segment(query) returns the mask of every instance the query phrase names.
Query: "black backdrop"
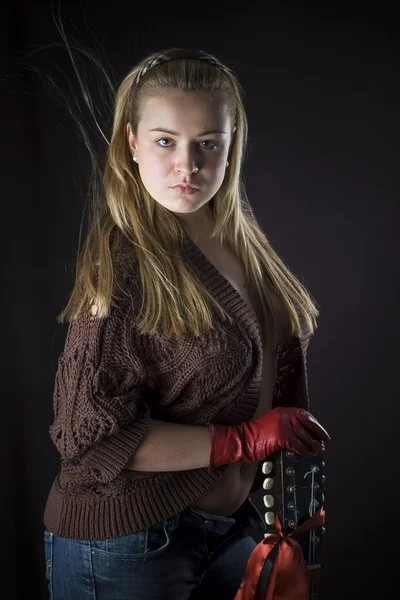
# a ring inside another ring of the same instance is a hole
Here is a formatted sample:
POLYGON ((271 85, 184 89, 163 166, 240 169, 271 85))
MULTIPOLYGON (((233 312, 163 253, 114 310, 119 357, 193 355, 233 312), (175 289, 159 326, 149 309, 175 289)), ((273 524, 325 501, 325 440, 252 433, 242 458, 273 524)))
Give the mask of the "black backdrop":
MULTIPOLYGON (((397 577, 394 556, 389 551, 398 522, 396 508, 398 389, 394 386, 398 372, 397 264, 399 129, 399 40, 395 11, 382 4, 375 8, 304 3, 230 4, 172 3, 159 7, 115 0, 111 3, 89 0, 61 4, 61 14, 67 33, 93 50, 99 42, 103 58, 108 60, 119 82, 132 65, 149 52, 173 46, 201 48, 220 57, 235 69, 245 89, 250 131, 245 177, 250 201, 275 249, 312 292, 321 309, 319 327, 309 349, 308 369, 312 411, 333 436, 326 452, 326 534, 324 538, 321 600, 382 598, 381 583, 393 593, 397 577)), ((9 584, 12 590, 1 597, 45 599, 42 515, 49 487, 58 469, 58 456, 47 435, 52 417, 52 392, 57 357, 63 346, 66 328, 55 321, 70 292, 89 166, 88 157, 70 116, 51 94, 45 75, 52 76, 71 100, 65 73, 75 82, 67 51, 54 47, 29 55, 30 50, 61 40, 51 17, 51 1, 2 3, 1 35, 2 135, 2 195, 3 337, 2 352, 1 455, 2 584, 9 584), (21 57, 43 73, 22 66, 21 57)), ((262 511, 262 493, 253 497, 262 511)), ((92 88, 96 95, 98 74, 94 73, 92 88)))

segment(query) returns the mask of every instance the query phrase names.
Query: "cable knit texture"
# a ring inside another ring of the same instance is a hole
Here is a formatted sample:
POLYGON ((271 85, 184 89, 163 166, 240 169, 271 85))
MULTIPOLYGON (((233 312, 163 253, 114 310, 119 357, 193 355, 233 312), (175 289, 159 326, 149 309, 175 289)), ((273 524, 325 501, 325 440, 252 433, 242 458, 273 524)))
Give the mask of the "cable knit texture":
MULTIPOLYGON (((149 418, 184 424, 205 425, 210 421, 226 425, 235 425, 251 419, 256 412, 260 391, 262 360, 262 345, 259 327, 254 312, 230 283, 214 266, 186 234, 183 243, 183 256, 187 264, 233 319, 233 325, 223 322, 215 311, 215 329, 197 338, 188 335, 183 340, 172 340, 161 334, 140 334, 131 323, 142 302, 134 267, 125 282, 128 292, 111 311, 109 317, 100 319, 86 311, 69 324, 64 350, 59 358, 54 388, 54 418, 49 434, 60 455, 61 468, 50 489, 44 513, 44 527, 57 535, 79 539, 101 539, 130 534, 164 521, 191 504, 220 481, 227 468, 227 464, 209 472, 207 468, 173 472, 142 472, 129 470, 124 467, 147 432, 149 418)), ((274 393, 274 406, 298 406, 309 409, 306 368, 306 352, 309 338, 303 337, 286 347, 278 347, 276 383, 274 393)), ((261 488, 263 476, 259 468, 251 492, 261 488)))

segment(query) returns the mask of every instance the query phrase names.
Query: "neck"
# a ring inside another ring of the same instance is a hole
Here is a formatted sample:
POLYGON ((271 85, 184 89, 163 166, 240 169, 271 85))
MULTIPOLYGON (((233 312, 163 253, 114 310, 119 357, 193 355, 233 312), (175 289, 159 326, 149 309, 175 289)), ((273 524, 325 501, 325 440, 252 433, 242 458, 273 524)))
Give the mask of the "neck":
POLYGON ((199 212, 182 215, 183 214, 177 215, 177 216, 182 226, 188 234, 194 239, 209 239, 215 224, 215 219, 208 206, 206 211, 199 212))

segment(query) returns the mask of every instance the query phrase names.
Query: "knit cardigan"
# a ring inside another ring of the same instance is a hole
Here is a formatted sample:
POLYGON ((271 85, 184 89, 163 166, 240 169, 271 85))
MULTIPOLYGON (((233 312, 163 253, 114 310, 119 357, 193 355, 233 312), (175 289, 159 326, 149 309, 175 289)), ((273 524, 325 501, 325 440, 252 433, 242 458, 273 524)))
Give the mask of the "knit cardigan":
MULTIPOLYGON (((258 322, 253 311, 233 286, 207 258, 186 233, 183 242, 183 256, 186 264, 233 319, 232 325, 215 315, 215 329, 197 337, 188 335, 176 341, 161 333, 143 335, 131 324, 141 304, 140 287, 135 269, 125 283, 129 290, 105 318, 98 318, 85 311, 69 323, 64 349, 58 359, 53 398, 54 418, 49 430, 50 436, 60 456, 60 467, 49 492, 44 513, 44 526, 56 535, 78 539, 102 539, 130 534, 164 521, 189 506, 219 482, 226 472, 227 464, 210 471, 206 468, 166 472, 147 472, 125 469, 126 464, 146 434, 149 418, 182 424, 205 425, 210 421, 225 425, 236 425, 252 419, 259 403, 262 363, 262 342, 258 322)), ((309 409, 306 366, 307 337, 296 337, 288 347, 277 346, 277 375, 272 406, 298 406, 309 409)), ((263 477, 260 464, 251 492, 261 488, 263 477)))

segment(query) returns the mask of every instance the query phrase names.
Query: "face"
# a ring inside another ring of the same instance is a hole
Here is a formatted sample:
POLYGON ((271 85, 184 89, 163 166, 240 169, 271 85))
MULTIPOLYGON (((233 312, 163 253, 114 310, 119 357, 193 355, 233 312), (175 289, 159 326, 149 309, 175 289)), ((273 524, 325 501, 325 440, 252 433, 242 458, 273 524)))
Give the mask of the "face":
POLYGON ((222 96, 215 96, 211 99, 205 92, 188 92, 177 90, 169 90, 150 98, 146 101, 136 136, 132 132, 130 123, 126 124, 129 144, 132 154, 137 157, 140 176, 145 187, 154 200, 173 212, 184 223, 191 225, 206 217, 210 212, 208 203, 218 190, 224 180, 229 149, 232 137, 231 120, 228 107, 222 96), (181 186, 186 185, 193 186, 195 191, 181 186))

